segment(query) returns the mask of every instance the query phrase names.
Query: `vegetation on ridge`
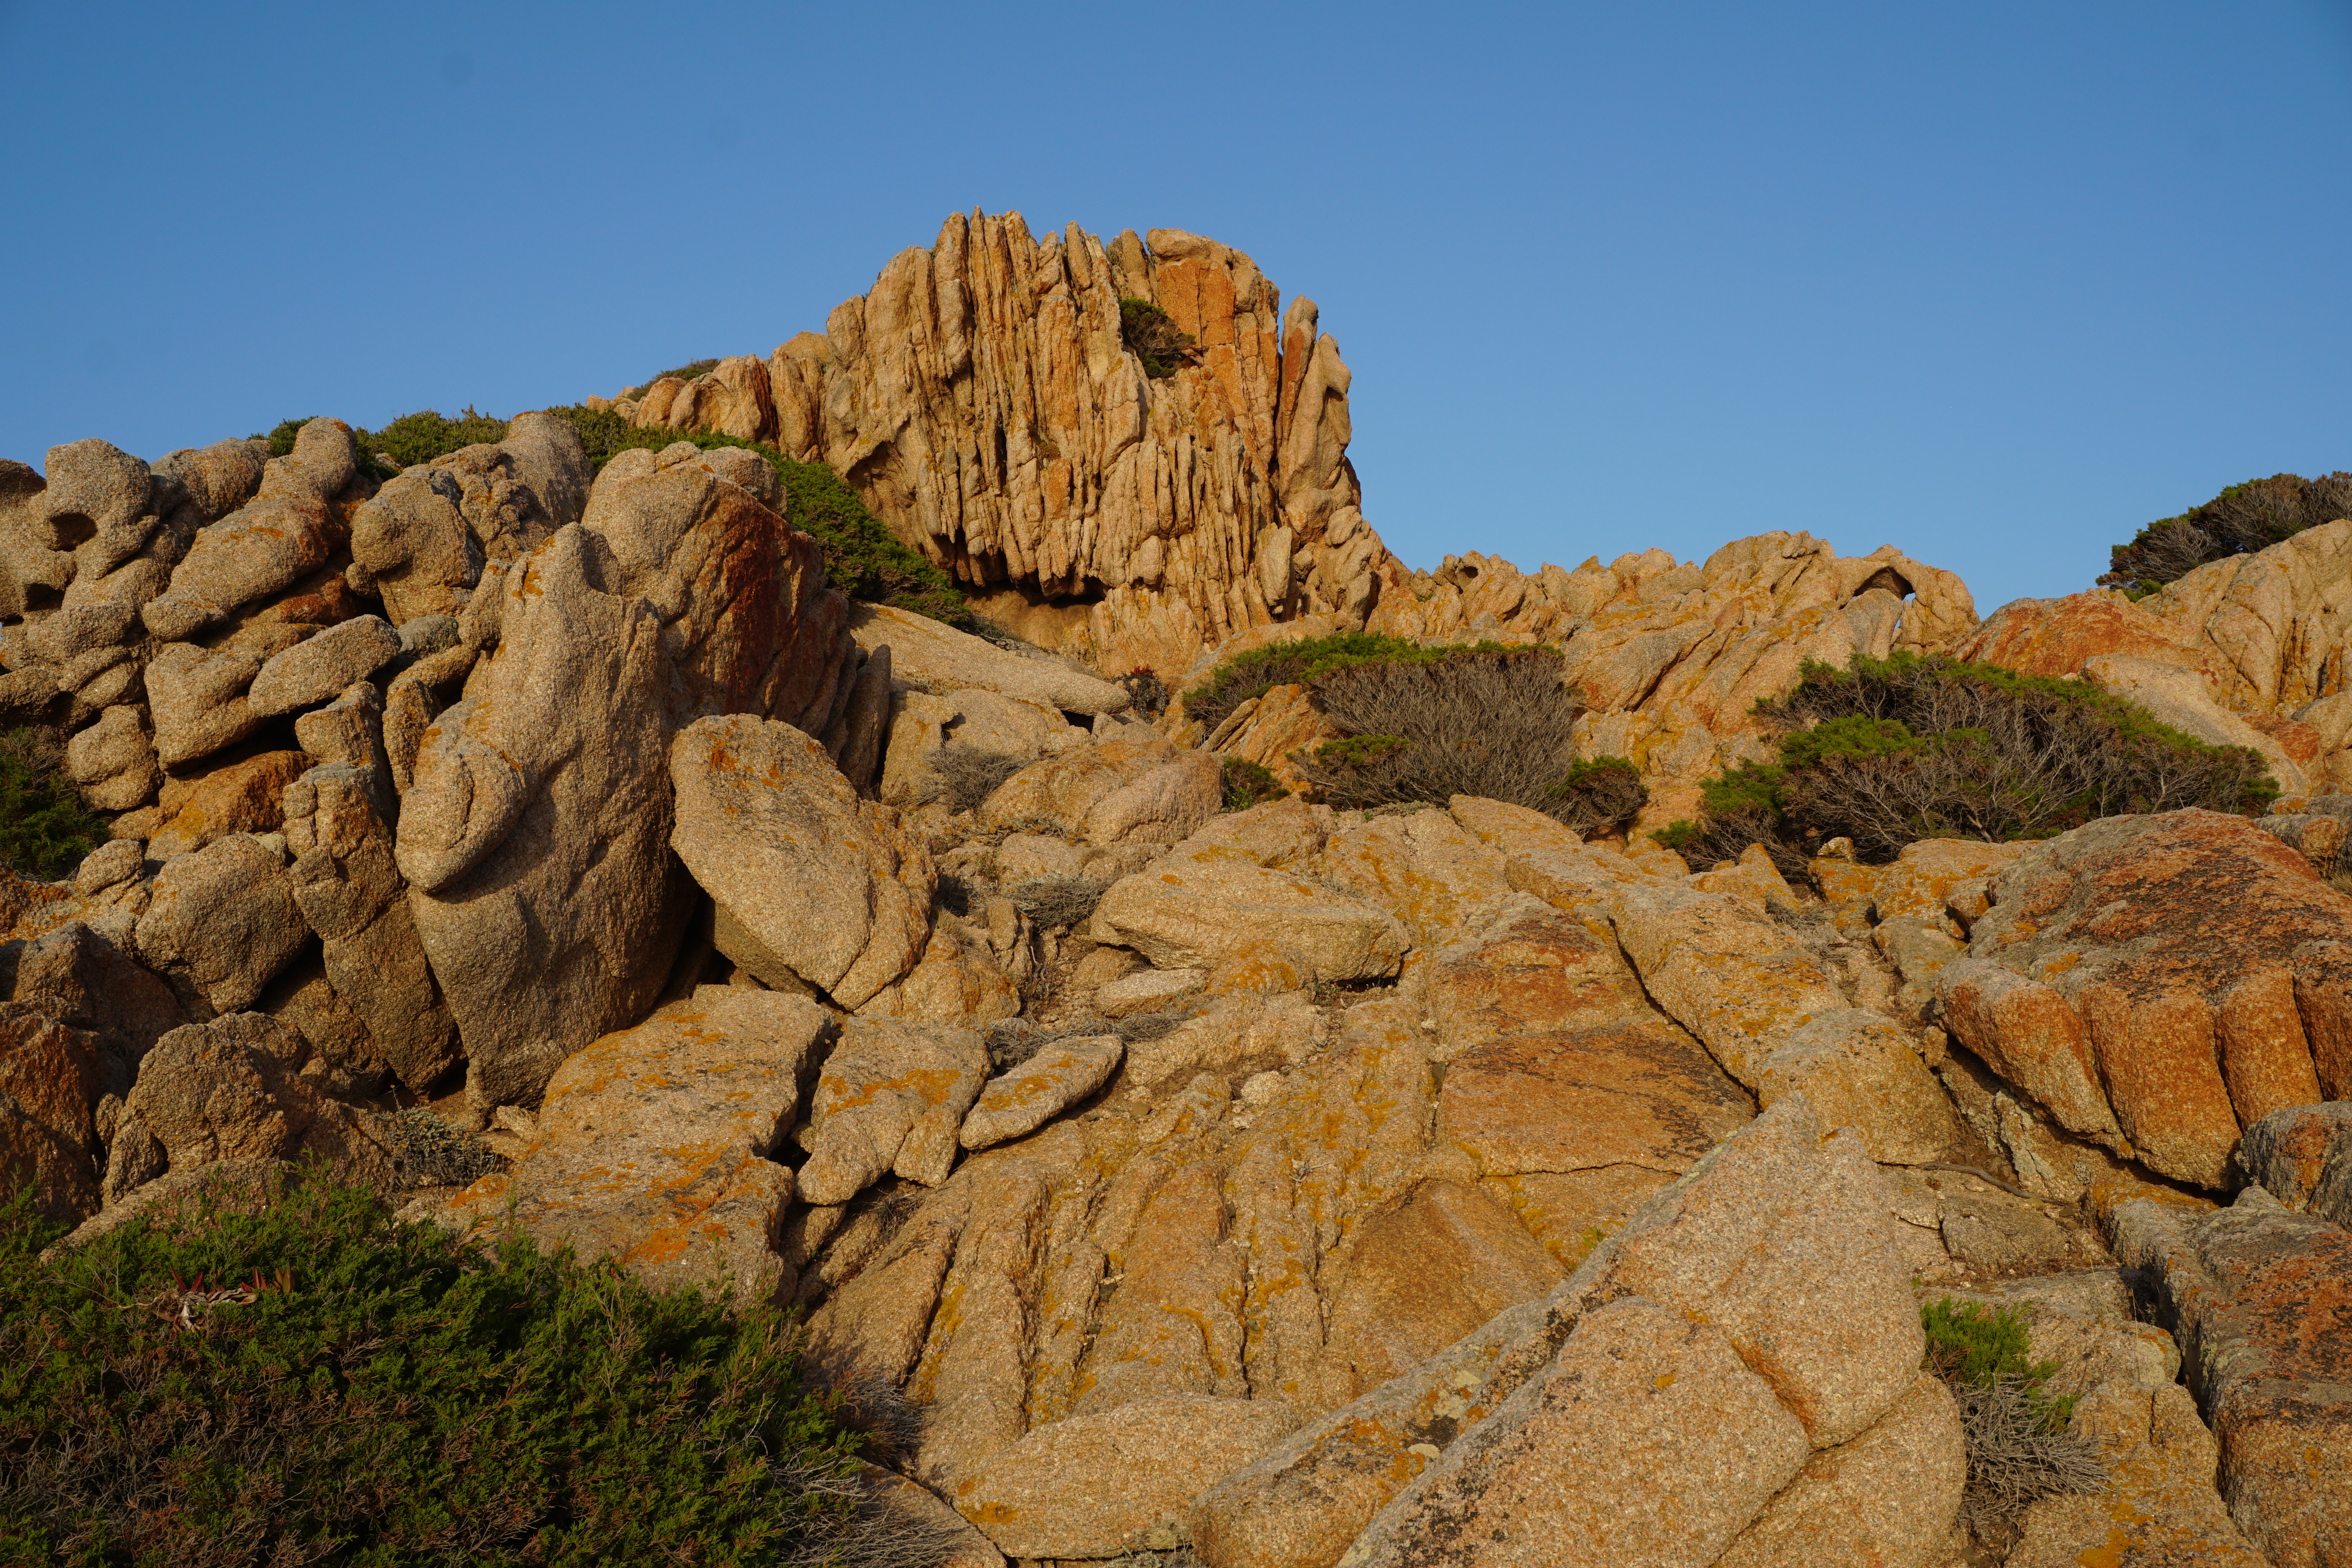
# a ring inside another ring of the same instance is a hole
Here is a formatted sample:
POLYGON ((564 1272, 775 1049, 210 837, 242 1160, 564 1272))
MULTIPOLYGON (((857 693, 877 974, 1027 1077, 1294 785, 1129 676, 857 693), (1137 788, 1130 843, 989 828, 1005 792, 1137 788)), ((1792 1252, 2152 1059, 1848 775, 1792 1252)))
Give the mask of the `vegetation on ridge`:
POLYGON ((1122 297, 1119 301, 1122 344, 1138 358, 1149 379, 1164 379, 1198 361, 1194 335, 1181 331, 1162 307, 1139 298, 1122 297))
POLYGON ((822 1563, 856 1527, 856 1437, 840 1427, 827 1400, 799 1386, 790 1321, 771 1307, 736 1312, 691 1289, 656 1292, 605 1260, 586 1265, 511 1233, 487 1246, 464 1245, 436 1225, 400 1223, 379 1196, 311 1176, 265 1204, 215 1197, 159 1222, 145 1217, 46 1262, 39 1251, 54 1237, 24 1194, 0 1212, 0 1560, 61 1563, 822 1563))
POLYGON ((2213 499, 2176 517, 2160 519, 2141 528, 2129 543, 2111 548, 2111 570, 2097 579, 2101 585, 2119 588, 2137 600, 2203 565, 2270 547, 2306 528, 2352 516, 2352 473, 2337 471, 2311 480, 2287 472, 2228 487, 2213 499))
POLYGON ((1864 861, 1882 863, 1918 839, 1946 837, 2000 841, 2051 837, 2099 817, 2197 807, 2250 815, 2263 811, 2279 793, 2260 754, 2247 748, 2209 745, 2158 722, 2141 706, 2083 682, 2029 675, 1944 655, 1899 653, 1883 661, 1857 653, 1845 670, 1808 660, 1792 692, 1753 709, 1780 734, 1778 763, 1746 762, 1701 784, 1705 820, 1677 821, 1654 836, 1700 866, 1712 865, 1760 842, 1786 873, 1797 873, 1831 838, 1848 837, 1864 861))

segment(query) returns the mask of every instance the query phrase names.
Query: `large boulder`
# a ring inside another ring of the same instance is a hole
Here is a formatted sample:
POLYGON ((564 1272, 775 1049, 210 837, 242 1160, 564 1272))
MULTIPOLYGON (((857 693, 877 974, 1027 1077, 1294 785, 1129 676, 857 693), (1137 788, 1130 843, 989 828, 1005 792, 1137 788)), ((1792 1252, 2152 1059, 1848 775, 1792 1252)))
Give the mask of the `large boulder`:
POLYGON ((293 960, 311 936, 294 898, 282 848, 249 834, 234 834, 173 860, 156 875, 152 900, 137 923, 135 939, 139 957, 170 982, 192 1017, 240 1012, 256 1002, 270 981, 293 960))
POLYGON ((1973 1053, 2068 1129, 2169 1177, 2210 1187, 2230 1186, 2240 1129, 2284 1107, 2352 1095, 2352 901, 2325 884, 2305 858, 2243 818, 2192 810, 2154 816, 2107 818, 2032 849, 1993 883, 1991 909, 1972 925, 1968 959, 1946 967, 1939 983, 1950 1028, 1973 1053))
POLYGON ((610 1255, 656 1286, 725 1282, 743 1302, 773 1300, 784 1274, 775 1249, 794 1188, 793 1171, 774 1159, 801 1104, 801 1087, 831 1026, 822 1008, 803 998, 735 988, 704 986, 631 1029, 604 1037, 565 1061, 547 1086, 532 1142, 509 1173, 484 1177, 451 1206, 446 1222, 497 1224, 509 1216, 545 1246, 567 1242, 584 1256, 610 1255))
POLYGON ((852 615, 852 629, 861 648, 890 647, 896 674, 940 691, 974 687, 1048 709, 1085 715, 1123 712, 1132 702, 1124 686, 1088 674, 1059 659, 1013 652, 929 618, 887 605, 860 604, 852 615))
POLYGON ((1377 978, 1396 973, 1412 939, 1404 925, 1386 909, 1339 894, 1297 873, 1262 867, 1242 851, 1221 843, 1186 841, 1108 889, 1096 909, 1095 929, 1140 952, 1160 968, 1213 968, 1224 959, 1265 948, 1287 949, 1306 981, 1377 978))
POLYGON ((669 767, 677 805, 670 844, 715 904, 716 944, 726 956, 774 988, 815 988, 846 1009, 856 1009, 914 969, 929 939, 936 872, 922 841, 900 827, 890 809, 861 799, 816 740, 786 724, 737 714, 700 719, 678 733, 669 749, 669 767))
POLYGON ((37 1210, 52 1222, 76 1225, 98 1210, 100 1200, 97 1155, 100 1145, 91 1113, 104 1085, 103 1065, 96 1038, 18 1002, 0 1003, 0 1173, 12 1186, 30 1181, 37 1210))
POLYGON ((469 1056, 468 1101, 478 1116, 499 1104, 531 1101, 565 1055, 643 1013, 661 989, 682 935, 694 888, 668 848, 673 814, 667 754, 671 735, 705 714, 752 711, 789 721, 829 714, 842 675, 841 601, 823 588, 822 553, 748 491, 718 476, 684 443, 663 453, 626 452, 605 466, 581 524, 564 528, 500 577, 495 649, 467 680, 466 695, 425 732, 401 809, 397 864, 410 884, 416 925, 469 1056))
POLYGON ((255 1013, 236 1013, 174 1030, 156 1042, 124 1103, 110 1158, 120 1166, 148 1140, 160 1146, 164 1169, 188 1169, 222 1159, 317 1157, 347 1179, 388 1183, 394 1165, 373 1114, 332 1092, 324 1078, 305 1072, 313 1057, 302 1037, 273 1019, 255 1013))
POLYGON ((458 1059, 458 1031, 428 964, 396 862, 393 835, 375 805, 384 787, 365 764, 334 763, 309 769, 286 792, 286 834, 295 859, 289 871, 294 899, 309 926, 321 939, 324 971, 337 996, 362 1020, 376 1051, 411 1092, 421 1094, 458 1059))
POLYGON ((1213 758, 1196 751, 1179 752, 1166 738, 1150 730, 1132 729, 1096 745, 1070 748, 1024 768, 999 785, 979 809, 980 825, 992 831, 1049 824, 1063 836, 1093 843, 1180 841, 1205 824, 1216 810, 1222 794, 1221 773, 1213 758))

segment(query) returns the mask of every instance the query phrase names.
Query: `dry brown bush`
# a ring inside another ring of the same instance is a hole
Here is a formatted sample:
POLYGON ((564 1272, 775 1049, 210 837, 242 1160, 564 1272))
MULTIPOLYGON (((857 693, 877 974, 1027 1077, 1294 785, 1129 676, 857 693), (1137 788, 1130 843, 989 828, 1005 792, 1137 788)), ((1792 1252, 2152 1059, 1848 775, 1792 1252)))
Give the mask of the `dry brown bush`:
POLYGON ((951 741, 931 756, 929 768, 940 780, 955 810, 975 810, 999 786, 1028 764, 1016 755, 951 741))
POLYGON ((1566 802, 1555 790, 1575 764, 1572 727, 1580 707, 1563 684, 1561 657, 1549 648, 1457 653, 1435 663, 1369 662, 1337 670, 1316 680, 1313 700, 1344 737, 1291 760, 1333 806, 1359 809, 1414 800, 1442 806, 1457 794, 1497 800, 1559 816, 1566 802))

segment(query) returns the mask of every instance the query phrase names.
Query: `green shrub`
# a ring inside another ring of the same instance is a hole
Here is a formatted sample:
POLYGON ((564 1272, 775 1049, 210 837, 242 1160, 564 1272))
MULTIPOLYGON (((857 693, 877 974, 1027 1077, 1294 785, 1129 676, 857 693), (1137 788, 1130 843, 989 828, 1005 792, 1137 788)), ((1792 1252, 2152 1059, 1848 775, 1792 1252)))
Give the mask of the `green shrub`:
POLYGON ((1419 801, 1442 808, 1456 794, 1520 804, 1563 819, 1581 807, 1581 798, 1562 789, 1575 764, 1573 727, 1579 706, 1563 684, 1560 655, 1547 648, 1447 650, 1436 656, 1344 662, 1312 679, 1311 700, 1341 737, 1291 758, 1299 772, 1331 804, 1347 810, 1419 801))
POLYGON ((1258 763, 1238 757, 1226 757, 1222 761, 1223 809, 1229 811, 1245 810, 1260 804, 1285 798, 1290 793, 1271 771, 1258 763))
POLYGON ((2231 486, 2211 500, 2185 513, 2146 525, 2129 543, 2111 548, 2111 570, 2096 580, 2101 585, 2121 588, 2133 598, 2141 597, 2205 564, 2267 548, 2313 526, 2352 517, 2352 473, 2339 471, 2311 479, 2284 473, 2231 486))
POLYGON ((1122 341, 1127 350, 1137 356, 1149 379, 1164 379, 1198 361, 1193 335, 1181 331, 1165 310, 1152 302, 1136 298, 1122 297, 1119 301, 1122 341))
POLYGON ((2023 1509, 2041 1497, 2100 1490, 2105 1483, 2106 1469, 2093 1446, 2070 1435, 2068 1427, 2079 1395, 2053 1396, 2046 1385, 2059 1369, 2057 1362, 2031 1360, 2030 1326, 2021 1309, 1946 1299, 1920 1306, 1926 1345, 1925 1365, 1949 1385, 1961 1416, 1969 1470, 1961 1519, 1981 1541, 2002 1539, 2023 1509))
POLYGON ((264 1206, 214 1203, 159 1224, 144 1218, 46 1263, 28 1192, 0 1217, 0 1561, 58 1563, 585 1564, 628 1562, 743 1564, 803 1561, 855 1521, 854 1439, 799 1382, 789 1320, 769 1307, 736 1312, 694 1290, 655 1292, 607 1262, 584 1265, 510 1234, 490 1246, 464 1246, 436 1225, 399 1223, 381 1197, 311 1176, 264 1206))
POLYGON ((20 875, 38 880, 53 880, 69 873, 89 852, 110 837, 106 823, 88 809, 76 790, 58 768, 60 758, 54 739, 35 729, 17 728, 0 737, 0 863, 20 875))
POLYGON ((1785 872, 1797 872, 1828 838, 1850 837, 1863 860, 1879 864, 1919 839, 1945 837, 1999 841, 2047 838, 2100 817, 2196 807, 2252 815, 2263 811, 2278 793, 2258 752, 2206 744, 2157 721, 2144 708, 2084 683, 2030 675, 1937 655, 1896 654, 1884 661, 1856 654, 1845 670, 1809 661, 1788 697, 1758 703, 1755 712, 1780 733, 1778 763, 1746 762, 1701 784, 1705 821, 1676 822, 1655 837, 1701 864, 1736 857, 1752 843, 1762 843, 1785 872))
POLYGON ((285 457, 292 453, 297 434, 301 427, 320 415, 281 421, 265 435, 257 434, 251 439, 267 440, 274 456, 285 457))
POLYGON ((447 455, 468 445, 502 442, 508 433, 509 421, 479 413, 469 404, 455 419, 428 409, 398 417, 378 431, 354 431, 354 442, 359 450, 371 458, 382 452, 404 468, 447 455))

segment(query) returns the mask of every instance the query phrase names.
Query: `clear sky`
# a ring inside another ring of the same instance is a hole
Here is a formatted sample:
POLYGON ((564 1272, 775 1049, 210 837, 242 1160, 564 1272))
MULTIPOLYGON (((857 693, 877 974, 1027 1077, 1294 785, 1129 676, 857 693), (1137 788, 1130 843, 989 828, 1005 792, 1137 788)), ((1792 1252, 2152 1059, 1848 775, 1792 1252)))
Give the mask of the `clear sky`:
POLYGON ((0 454, 37 463, 47 445, 97 434, 145 456, 321 413, 372 425, 422 406, 499 412, 577 400, 696 356, 765 350, 824 316, 955 209, 1020 210, 1035 229, 1180 226, 1248 251, 1286 295, 1311 295, 1354 371, 1355 455, 1372 522, 1412 564, 1477 548, 1533 567, 1660 545, 1686 559, 1762 529, 1808 529, 1856 554, 1887 541, 1967 578, 1980 606, 2086 587, 2133 528, 2252 476, 2352 467, 2352 0, 1929 5, 74 5, 0 3, 0 454))

